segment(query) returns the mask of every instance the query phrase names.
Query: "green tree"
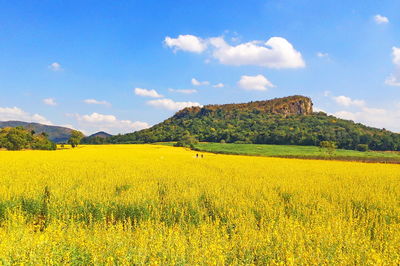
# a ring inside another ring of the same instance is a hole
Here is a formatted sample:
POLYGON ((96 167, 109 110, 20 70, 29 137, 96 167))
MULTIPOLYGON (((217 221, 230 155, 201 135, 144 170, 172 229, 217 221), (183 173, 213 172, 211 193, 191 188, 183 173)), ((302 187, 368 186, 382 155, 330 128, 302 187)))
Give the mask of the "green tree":
POLYGON ((363 151, 364 152, 369 150, 368 144, 359 144, 356 146, 356 150, 361 151, 363 151))
POLYGON ((181 138, 174 146, 177 147, 185 147, 194 148, 194 145, 198 143, 198 141, 195 137, 191 135, 187 132, 185 132, 185 133, 181 138))
POLYGON ((11 128, 6 128, 0 129, 0 148, 4 148, 8 150, 36 149, 39 150, 55 150, 56 146, 53 142, 48 139, 46 135, 40 134, 36 134, 30 130, 26 130, 22 127, 17 127, 13 128, 9 127, 11 128))
POLYGON ((74 129, 71 133, 71 135, 68 141, 68 145, 69 143, 73 148, 77 147, 80 143, 84 135, 82 132, 75 130, 74 129))
POLYGON ((335 142, 331 141, 321 141, 320 144, 320 148, 324 150, 325 150, 328 155, 332 156, 336 150, 337 146, 335 142))

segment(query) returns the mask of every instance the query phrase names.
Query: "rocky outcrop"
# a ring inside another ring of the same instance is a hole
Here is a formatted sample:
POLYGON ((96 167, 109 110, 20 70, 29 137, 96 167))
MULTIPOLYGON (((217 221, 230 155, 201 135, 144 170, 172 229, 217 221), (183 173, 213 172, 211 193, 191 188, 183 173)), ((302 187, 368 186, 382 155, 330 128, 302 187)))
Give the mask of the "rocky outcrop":
POLYGON ((249 102, 249 103, 232 104, 216 105, 207 105, 203 107, 191 107, 183 109, 176 113, 174 117, 178 118, 183 117, 194 114, 199 115, 205 115, 211 112, 221 110, 228 111, 253 110, 265 113, 280 114, 287 116, 290 115, 309 115, 313 113, 313 103, 309 97, 301 96, 295 95, 297 96, 290 96, 282 98, 278 98, 270 100, 249 102))
POLYGON ((271 100, 274 104, 274 106, 271 111, 272 113, 288 115, 308 115, 313 113, 313 104, 310 98, 302 96, 290 96, 292 97, 288 97, 272 100, 271 100))

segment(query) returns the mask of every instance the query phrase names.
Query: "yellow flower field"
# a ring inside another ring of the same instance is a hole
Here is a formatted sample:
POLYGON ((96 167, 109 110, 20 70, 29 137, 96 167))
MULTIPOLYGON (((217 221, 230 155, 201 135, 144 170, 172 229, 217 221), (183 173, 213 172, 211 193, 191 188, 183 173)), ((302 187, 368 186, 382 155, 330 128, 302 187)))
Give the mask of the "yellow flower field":
POLYGON ((165 264, 400 264, 400 165, 269 158, 207 154, 202 158, 196 158, 196 152, 180 148, 152 145, 110 145, 106 146, 81 146, 77 148, 54 151, 22 151, 18 152, 0 151, 0 264, 165 264))

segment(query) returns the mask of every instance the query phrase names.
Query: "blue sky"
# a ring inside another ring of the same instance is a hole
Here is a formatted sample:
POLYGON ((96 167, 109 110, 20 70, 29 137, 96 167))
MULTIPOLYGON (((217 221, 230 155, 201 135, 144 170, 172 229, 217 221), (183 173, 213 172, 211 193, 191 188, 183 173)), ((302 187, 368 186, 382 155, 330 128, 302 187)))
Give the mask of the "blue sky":
POLYGON ((13 120, 34 121, 57 125, 66 125, 83 131, 87 134, 102 130, 115 134, 129 132, 159 123, 184 106, 253 101, 298 94, 313 98, 315 108, 348 119, 374 126, 400 132, 400 1, 315 1, 308 0, 234 1, 71 1, 0 1, 0 121, 13 120))

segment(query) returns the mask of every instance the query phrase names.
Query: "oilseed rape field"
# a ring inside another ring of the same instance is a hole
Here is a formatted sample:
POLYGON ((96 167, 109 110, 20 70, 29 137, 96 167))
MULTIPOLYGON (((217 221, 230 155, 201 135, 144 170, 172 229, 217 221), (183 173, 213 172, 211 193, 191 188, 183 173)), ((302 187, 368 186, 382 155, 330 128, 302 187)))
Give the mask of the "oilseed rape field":
POLYGON ((182 148, 154 145, 103 145, 53 151, 0 151, 0 265, 21 264, 105 264, 109 265, 146 264, 180 265, 189 264, 286 264, 400 264, 400 165, 273 158, 251 156, 204 154, 204 158, 196 158, 196 152, 182 148))

